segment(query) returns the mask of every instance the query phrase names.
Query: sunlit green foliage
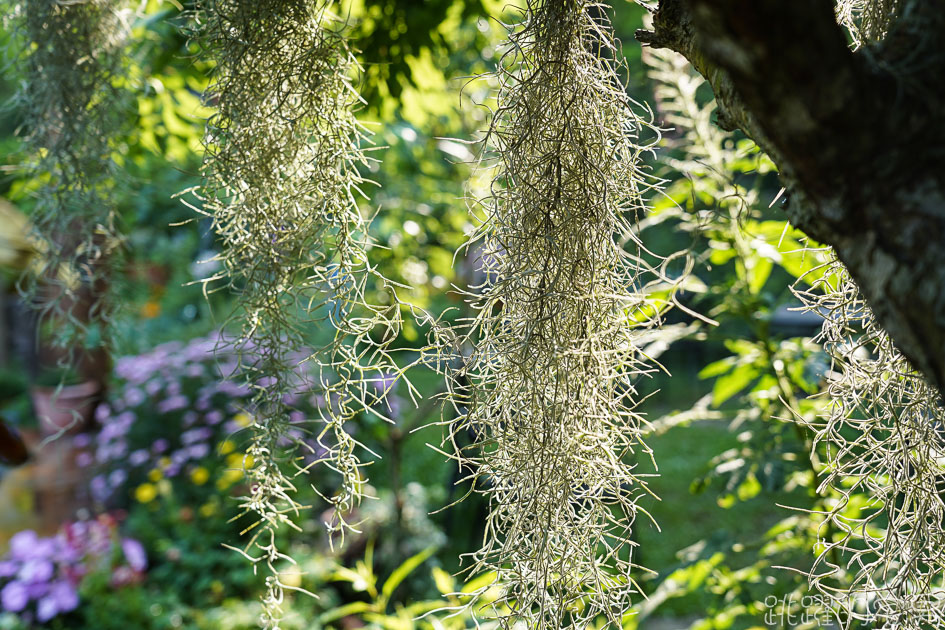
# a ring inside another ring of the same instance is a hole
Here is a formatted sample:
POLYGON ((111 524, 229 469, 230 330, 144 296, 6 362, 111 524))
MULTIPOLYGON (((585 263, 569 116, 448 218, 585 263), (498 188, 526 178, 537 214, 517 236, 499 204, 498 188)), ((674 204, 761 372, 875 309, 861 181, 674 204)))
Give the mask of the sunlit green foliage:
MULTIPOLYGON (((793 422, 795 414, 812 419, 818 407, 806 397, 817 389, 818 372, 823 368, 819 348, 783 322, 786 305, 797 304, 787 287, 793 279, 814 267, 824 257, 804 250, 803 235, 765 208, 764 197, 773 198, 777 191, 772 164, 748 139, 731 138, 713 123, 715 105, 705 81, 682 57, 668 51, 646 50, 644 57, 654 88, 656 110, 667 129, 663 162, 668 167, 666 197, 655 200, 649 221, 674 230, 678 238, 685 236, 695 259, 692 276, 679 298, 714 321, 702 324, 687 346, 703 345, 702 356, 711 360, 694 365, 695 376, 712 384, 705 395, 687 394, 680 408, 652 422, 657 433, 707 433, 716 422, 725 421, 716 431, 730 433, 729 444, 703 464, 704 473, 691 482, 690 493, 714 495, 718 507, 735 512, 733 519, 754 509, 767 513, 763 530, 720 528, 695 533, 677 552, 678 565, 660 564, 661 577, 647 584, 650 599, 637 605, 629 626, 645 628, 649 616, 670 610, 685 610, 701 617, 698 628, 743 626, 764 616, 770 599, 793 598, 799 608, 806 583, 800 568, 812 564, 811 550, 820 534, 817 519, 771 507, 774 499, 805 509, 822 505, 812 495, 819 463, 809 457, 809 434, 793 422), (780 570, 776 566, 798 567, 798 574, 780 570)), ((670 523, 659 536, 669 536, 670 523)))

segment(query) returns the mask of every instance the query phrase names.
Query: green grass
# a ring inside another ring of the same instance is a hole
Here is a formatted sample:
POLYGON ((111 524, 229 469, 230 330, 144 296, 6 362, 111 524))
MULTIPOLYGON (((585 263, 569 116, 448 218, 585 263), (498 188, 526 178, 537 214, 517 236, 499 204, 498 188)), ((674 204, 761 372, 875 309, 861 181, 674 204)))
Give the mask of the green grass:
MULTIPOLYGON (((650 592, 672 571, 680 566, 679 551, 704 540, 730 540, 747 544, 758 540, 776 523, 790 515, 789 511, 776 505, 804 505, 806 497, 802 490, 770 492, 763 490, 756 496, 745 501, 737 501, 729 508, 720 507, 721 483, 714 483, 701 493, 694 494, 691 490, 692 481, 708 472, 708 463, 713 457, 739 444, 735 435, 724 421, 703 421, 674 427, 662 435, 650 437, 646 443, 653 449, 659 468, 659 476, 651 479, 648 485, 662 500, 647 500, 644 505, 659 525, 659 530, 646 518, 638 518, 634 538, 640 545, 636 553, 636 562, 660 574, 644 583, 644 588, 650 592)), ((678 615, 704 612, 705 597, 689 596, 668 603, 667 608, 678 615)))

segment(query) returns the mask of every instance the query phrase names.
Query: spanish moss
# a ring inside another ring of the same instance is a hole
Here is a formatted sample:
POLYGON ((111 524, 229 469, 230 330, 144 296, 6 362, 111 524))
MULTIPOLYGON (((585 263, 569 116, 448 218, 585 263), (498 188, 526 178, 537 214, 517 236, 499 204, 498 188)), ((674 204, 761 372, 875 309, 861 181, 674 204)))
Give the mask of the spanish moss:
POLYGON ((837 14, 838 20, 849 32, 856 48, 882 40, 888 31, 900 8, 901 0, 839 0, 837 7, 837 14))
POLYGON ((646 208, 645 196, 657 185, 641 161, 660 136, 627 95, 621 78, 624 69, 604 7, 590 1, 529 1, 518 24, 512 24, 498 70, 497 108, 485 142, 482 169, 495 169, 490 193, 478 202, 486 213, 467 247, 475 253, 486 280, 468 295, 474 314, 456 334, 471 350, 451 376, 451 397, 461 413, 448 433, 456 459, 471 473, 491 504, 482 548, 473 554, 471 572, 494 570, 504 593, 493 606, 506 628, 585 628, 598 616, 618 627, 637 589, 630 572, 634 567, 630 532, 647 484, 634 471, 634 460, 650 454, 641 437, 646 422, 635 410, 635 381, 655 368, 641 352, 641 331, 655 324, 665 303, 649 298, 649 283, 665 281, 648 263, 633 224, 646 208), (474 436, 473 446, 463 447, 466 434, 474 436))
POLYGON ((941 587, 945 570, 945 504, 941 495, 945 487, 945 414, 938 393, 904 358, 877 322, 842 263, 832 262, 808 290, 798 292, 808 307, 825 318, 819 339, 833 362, 827 376, 828 411, 811 428, 816 431, 816 442, 829 455, 819 491, 830 487, 840 499, 825 517, 837 535, 826 543, 812 571, 812 583, 835 604, 849 626, 857 620, 881 620, 890 627, 906 630, 940 626, 945 620, 945 613, 935 592, 941 587), (865 494, 873 499, 869 504, 850 508, 856 494, 865 494))
POLYGON ((42 253, 21 287, 55 333, 53 342, 64 350, 63 363, 73 365, 78 359, 78 348, 88 349, 102 346, 118 307, 108 288, 120 259, 122 238, 116 227, 114 196, 120 171, 113 157, 130 109, 127 105, 128 94, 122 87, 125 62, 124 51, 133 15, 122 0, 39 0, 4 4, 14 37, 23 49, 18 59, 25 75, 24 87, 17 99, 27 122, 24 131, 28 160, 26 167, 39 183, 31 216, 37 247, 42 253))
POLYGON ((290 399, 297 394, 317 394, 324 400, 314 431, 327 454, 319 461, 338 472, 338 488, 315 488, 335 508, 327 529, 343 537, 349 513, 361 498, 365 477, 360 445, 344 426, 361 413, 382 413, 383 386, 400 370, 386 350, 399 332, 399 307, 374 307, 364 302, 367 283, 374 273, 368 262, 368 223, 357 205, 364 182, 357 169, 368 161, 362 148, 368 137, 353 113, 360 100, 351 82, 359 69, 344 37, 344 24, 330 13, 331 3, 318 0, 211 0, 200 5, 200 40, 217 67, 209 102, 218 108, 207 127, 203 186, 199 194, 222 245, 223 272, 207 282, 223 281, 238 295, 238 307, 230 319, 240 331, 233 342, 242 359, 239 374, 255 390, 249 470, 252 490, 242 499, 245 513, 253 515, 252 536, 242 552, 268 571, 264 626, 278 628, 285 585, 277 565, 291 560, 276 548, 275 537, 282 526, 294 527, 293 518, 302 507, 293 498, 294 485, 308 469, 294 465, 293 450, 278 446, 290 426, 290 399), (332 338, 306 360, 314 372, 310 383, 297 380, 298 352, 327 326, 332 338))

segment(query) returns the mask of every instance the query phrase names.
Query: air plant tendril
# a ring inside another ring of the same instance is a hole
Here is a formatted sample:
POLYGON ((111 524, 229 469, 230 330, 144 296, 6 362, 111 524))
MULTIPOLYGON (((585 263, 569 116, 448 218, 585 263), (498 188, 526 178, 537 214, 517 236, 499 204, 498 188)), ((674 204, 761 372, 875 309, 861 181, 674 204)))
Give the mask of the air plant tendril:
POLYGON ((123 0, 39 0, 27 2, 3 2, 4 20, 10 27, 12 45, 26 78, 15 101, 25 112, 26 170, 40 182, 30 216, 38 255, 19 287, 43 320, 52 322, 53 343, 62 349, 61 365, 74 367, 80 359, 80 350, 107 347, 118 305, 109 288, 117 275, 114 270, 120 267, 122 237, 117 228, 114 197, 121 178, 114 155, 128 119, 130 92, 122 87, 126 63, 125 51, 133 13, 123 0))
POLYGON ((485 281, 466 296, 474 315, 440 338, 469 349, 448 372, 451 399, 460 415, 448 424, 448 441, 458 463, 472 473, 477 489, 488 497, 491 506, 481 550, 472 554, 471 572, 494 570, 503 593, 494 606, 504 628, 584 628, 600 616, 618 627, 635 591, 630 528, 643 507, 637 501, 649 491, 631 460, 650 454, 642 439, 646 420, 635 411, 635 380, 657 368, 641 351, 640 335, 657 324, 670 299, 656 296, 655 287, 672 284, 640 242, 635 223, 646 210, 646 196, 660 184, 645 168, 642 158, 660 139, 645 110, 627 96, 621 76, 623 63, 603 5, 591 1, 527 1, 520 22, 512 24, 496 75, 498 82, 497 108, 484 145, 481 169, 495 169, 490 192, 477 202, 486 212, 467 246, 481 264, 485 281), (466 433, 475 437, 472 446, 464 446, 466 433))
POLYGON ((222 272, 206 281, 224 282, 237 294, 239 306, 230 318, 239 330, 232 343, 242 358, 239 373, 255 391, 248 476, 253 483, 241 507, 256 520, 242 553, 269 572, 263 622, 266 627, 278 627, 284 590, 290 588, 281 578, 277 564, 291 559, 277 549, 274 536, 282 526, 294 526, 293 519, 302 507, 293 499, 294 485, 309 466, 299 466, 279 441, 288 434, 291 394, 317 394, 323 399, 316 436, 327 454, 318 460, 337 472, 340 483, 337 491, 315 488, 334 508, 328 530, 341 536, 354 525, 346 520, 362 496, 365 477, 360 445, 344 426, 361 412, 382 414, 384 392, 375 385, 403 372, 388 351, 400 328, 400 305, 374 306, 365 301, 367 282, 379 278, 368 262, 368 222, 357 205, 365 182, 357 169, 368 162, 363 150, 368 135, 353 113, 360 100, 351 82, 359 68, 345 40, 345 24, 331 13, 332 2, 320 0, 207 0, 198 7, 199 41, 216 64, 215 78, 208 100, 218 110, 207 125, 204 183, 197 193, 220 241, 222 272), (328 324, 334 337, 304 360, 313 373, 309 380, 299 382, 299 355, 313 329, 328 324), (286 460, 296 467, 284 473, 286 460))

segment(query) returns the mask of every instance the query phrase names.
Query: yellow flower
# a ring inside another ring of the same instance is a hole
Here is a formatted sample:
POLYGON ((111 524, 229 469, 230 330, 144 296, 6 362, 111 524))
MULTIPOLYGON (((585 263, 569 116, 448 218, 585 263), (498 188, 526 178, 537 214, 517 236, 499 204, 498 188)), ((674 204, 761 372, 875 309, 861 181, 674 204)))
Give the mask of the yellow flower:
POLYGON ((226 457, 225 463, 228 468, 238 469, 242 470, 244 467, 249 467, 246 457, 243 453, 232 453, 226 457))
POLYGON ((245 413, 239 413, 234 416, 233 420, 241 427, 246 427, 251 424, 252 420, 251 416, 245 413))
POLYGON ((165 457, 161 457, 158 461, 159 466, 163 469, 166 469, 171 463, 171 461, 169 457, 163 456, 165 457))
POLYGON ((159 481, 162 477, 162 473, 160 469, 155 468, 151 470, 148 474, 148 478, 151 482, 155 482, 159 481))
POLYGON ((200 506, 199 511, 200 515, 205 518, 208 518, 212 516, 216 513, 216 506, 213 502, 209 502, 200 506))
POLYGON ((230 440, 226 440, 220 444, 219 449, 220 454, 225 455, 229 454, 235 450, 235 444, 230 440))
POLYGON ((243 479, 243 471, 239 469, 231 469, 225 470, 215 484, 219 490, 225 490, 243 479))
POLYGON ((135 493, 135 497, 138 502, 145 504, 154 500, 157 495, 157 491, 154 485, 150 483, 143 483, 136 488, 135 493))
POLYGON ((201 485, 205 484, 208 480, 210 476, 208 470, 202 466, 196 468, 191 472, 190 476, 192 481, 197 485, 201 485))

